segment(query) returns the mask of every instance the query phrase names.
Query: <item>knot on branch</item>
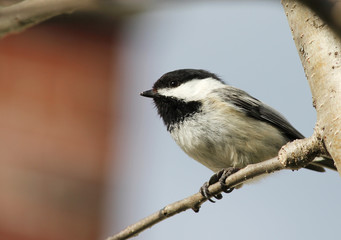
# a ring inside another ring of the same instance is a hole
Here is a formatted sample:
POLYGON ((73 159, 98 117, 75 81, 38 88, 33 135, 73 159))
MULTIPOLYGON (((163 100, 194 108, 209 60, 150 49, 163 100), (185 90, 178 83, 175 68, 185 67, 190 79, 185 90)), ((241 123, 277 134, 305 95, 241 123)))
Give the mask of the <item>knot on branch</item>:
POLYGON ((296 170, 306 166, 318 156, 325 154, 325 149, 322 140, 316 130, 311 137, 303 139, 299 139, 288 143, 281 148, 278 155, 278 159, 285 168, 296 170))

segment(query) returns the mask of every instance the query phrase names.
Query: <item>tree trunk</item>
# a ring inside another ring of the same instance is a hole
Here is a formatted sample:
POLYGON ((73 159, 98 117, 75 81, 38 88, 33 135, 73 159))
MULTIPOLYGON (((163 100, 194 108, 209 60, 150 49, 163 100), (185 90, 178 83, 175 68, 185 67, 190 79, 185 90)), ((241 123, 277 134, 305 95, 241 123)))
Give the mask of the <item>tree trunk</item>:
POLYGON ((334 160, 339 173, 341 173, 341 54, 340 50, 341 46, 341 39, 310 9, 296 0, 282 0, 282 4, 284 8, 301 61, 308 81, 311 89, 313 100, 313 104, 317 112, 317 121, 315 131, 319 131, 326 149, 334 160))

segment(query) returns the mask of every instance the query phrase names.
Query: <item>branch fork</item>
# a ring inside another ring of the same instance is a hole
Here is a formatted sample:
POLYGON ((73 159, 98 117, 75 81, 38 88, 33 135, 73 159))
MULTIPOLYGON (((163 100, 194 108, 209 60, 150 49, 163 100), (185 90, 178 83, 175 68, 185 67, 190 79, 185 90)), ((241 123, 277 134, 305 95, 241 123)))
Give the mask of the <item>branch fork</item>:
POLYGON ((290 142, 283 146, 279 152, 278 157, 279 162, 283 165, 284 168, 295 170, 306 166, 317 157, 322 156, 328 155, 323 143, 320 133, 319 127, 316 127, 314 133, 311 137, 303 139, 298 139, 292 142, 290 142))

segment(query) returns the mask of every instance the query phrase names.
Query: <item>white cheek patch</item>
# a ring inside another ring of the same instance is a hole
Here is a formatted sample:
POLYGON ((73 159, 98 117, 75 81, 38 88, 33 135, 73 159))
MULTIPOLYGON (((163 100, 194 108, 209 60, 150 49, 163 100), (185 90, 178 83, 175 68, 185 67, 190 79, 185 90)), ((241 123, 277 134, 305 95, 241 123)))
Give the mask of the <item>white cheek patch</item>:
POLYGON ((199 100, 204 98, 215 89, 220 88, 225 85, 223 83, 215 79, 211 78, 208 78, 204 79, 196 79, 186 82, 175 88, 167 88, 159 89, 158 92, 160 95, 172 97, 180 99, 187 101, 194 101, 199 100))

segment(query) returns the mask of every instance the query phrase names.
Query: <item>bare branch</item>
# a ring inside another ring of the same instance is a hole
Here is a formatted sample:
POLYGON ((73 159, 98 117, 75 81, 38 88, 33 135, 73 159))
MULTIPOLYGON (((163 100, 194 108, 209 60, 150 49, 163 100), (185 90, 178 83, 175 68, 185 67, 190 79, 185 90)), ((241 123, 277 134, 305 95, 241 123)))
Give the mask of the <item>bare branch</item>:
MULTIPOLYGON (((232 187, 243 183, 255 177, 284 169, 298 169, 305 166, 310 162, 324 150, 321 140, 317 135, 313 135, 312 137, 295 141, 283 146, 279 153, 279 156, 257 164, 251 164, 237 172, 227 178, 225 183, 230 187, 232 187)), ((127 239, 138 235, 139 233, 161 221, 181 212, 191 209, 198 213, 200 206, 207 200, 199 193, 198 193, 179 201, 173 203, 166 206, 160 210, 134 224, 129 226, 114 236, 107 238, 107 240, 118 240, 127 239)), ((210 192, 215 195, 222 191, 220 183, 217 183, 209 187, 210 192)))
POLYGON ((0 37, 1 37, 9 33, 21 31, 31 26, 55 16, 65 13, 70 13, 76 10, 85 9, 89 9, 96 6, 97 0, 33 0, 26 0, 10 6, 0 8, 0 37))
POLYGON ((341 39, 332 31, 330 27, 326 24, 310 9, 296 0, 282 0, 282 4, 284 8, 300 58, 310 86, 313 98, 313 103, 317 113, 317 122, 315 130, 319 128, 321 137, 328 152, 334 160, 340 174, 341 172, 341 79, 341 39))

